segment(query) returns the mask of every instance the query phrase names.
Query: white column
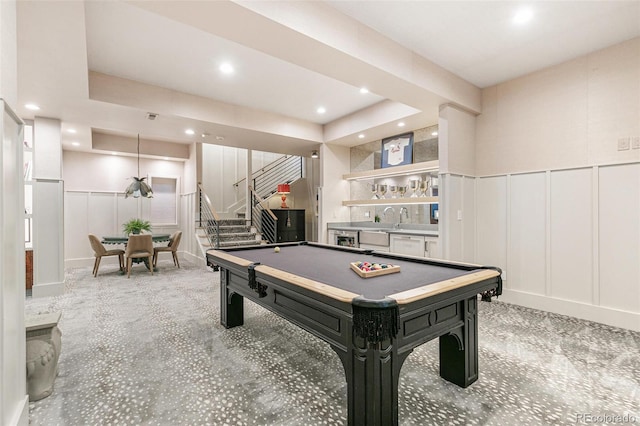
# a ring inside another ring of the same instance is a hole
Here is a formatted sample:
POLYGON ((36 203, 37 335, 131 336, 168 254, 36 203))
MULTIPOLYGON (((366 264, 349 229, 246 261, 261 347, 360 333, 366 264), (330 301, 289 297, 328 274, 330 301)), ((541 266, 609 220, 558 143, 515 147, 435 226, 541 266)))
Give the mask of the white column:
POLYGON ((32 290, 33 297, 43 297, 63 294, 64 288, 64 216, 63 209, 64 205, 62 171, 61 127, 60 120, 50 118, 36 117, 34 121, 34 165, 33 224, 34 228, 33 237, 34 283, 32 290))
POLYGON ((318 235, 318 242, 324 243, 327 242, 327 223, 332 222, 350 222, 350 213, 349 208, 342 205, 342 201, 350 199, 350 187, 349 182, 343 179, 343 175, 350 173, 350 148, 342 146, 327 144, 322 144, 320 150, 320 173, 318 235))
POLYGON ((0 110, 2 114, 0 121, 0 232, 0 319, 0 331, 0 424, 26 426, 28 422, 28 397, 26 391, 26 377, 25 372, 26 360, 24 314, 25 281, 24 228, 24 183, 22 166, 23 162, 23 137, 21 121, 11 110, 17 107, 17 62, 16 1, 0 1, 0 99, 0 110))
POLYGON ((476 140, 475 127, 476 119, 473 114, 450 105, 441 105, 439 115, 439 171, 440 175, 439 200, 439 233, 442 258, 450 260, 474 262, 476 241, 475 222, 475 184, 467 179, 475 179, 475 148, 476 140))

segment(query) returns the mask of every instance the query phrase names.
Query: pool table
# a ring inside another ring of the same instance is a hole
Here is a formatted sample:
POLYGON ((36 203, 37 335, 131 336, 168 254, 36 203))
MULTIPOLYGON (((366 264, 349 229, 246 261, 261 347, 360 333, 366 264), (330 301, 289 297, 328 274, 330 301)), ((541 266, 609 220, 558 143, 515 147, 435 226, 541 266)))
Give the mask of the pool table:
POLYGON ((207 251, 207 262, 220 268, 221 324, 227 328, 243 325, 243 299, 247 298, 272 311, 327 342, 338 355, 344 367, 347 385, 348 424, 353 425, 398 425, 398 383, 401 365, 415 347, 439 336, 440 376, 461 387, 467 387, 478 379, 477 306, 479 293, 501 295, 501 271, 497 268, 443 261, 307 242, 279 244, 277 253, 275 244, 207 251), (400 265, 400 272, 363 278, 349 267, 355 261, 400 265))

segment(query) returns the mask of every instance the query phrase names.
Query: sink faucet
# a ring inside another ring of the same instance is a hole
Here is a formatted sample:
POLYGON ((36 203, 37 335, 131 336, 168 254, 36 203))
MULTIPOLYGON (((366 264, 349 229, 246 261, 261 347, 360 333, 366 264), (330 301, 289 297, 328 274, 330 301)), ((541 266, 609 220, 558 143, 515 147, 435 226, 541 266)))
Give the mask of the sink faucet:
POLYGON ((403 212, 406 219, 409 219, 409 213, 407 208, 403 206, 400 210, 400 223, 402 223, 403 217, 403 212))

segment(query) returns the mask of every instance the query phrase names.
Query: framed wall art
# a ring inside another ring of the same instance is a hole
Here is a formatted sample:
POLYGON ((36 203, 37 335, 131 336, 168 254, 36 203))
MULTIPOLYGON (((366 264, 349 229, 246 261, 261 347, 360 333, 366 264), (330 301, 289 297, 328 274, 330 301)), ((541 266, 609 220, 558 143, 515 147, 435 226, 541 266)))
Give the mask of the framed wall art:
POLYGON ((382 140, 381 159, 381 168, 391 167, 400 165, 411 164, 413 159, 413 132, 403 134, 390 137, 382 140))

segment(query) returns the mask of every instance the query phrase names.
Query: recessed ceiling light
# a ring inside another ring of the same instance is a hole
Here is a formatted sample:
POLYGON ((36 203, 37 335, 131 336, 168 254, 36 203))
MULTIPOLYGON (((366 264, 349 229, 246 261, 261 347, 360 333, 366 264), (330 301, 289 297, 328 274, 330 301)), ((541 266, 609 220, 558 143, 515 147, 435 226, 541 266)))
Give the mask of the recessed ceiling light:
POLYGON ((359 134, 358 137, 360 139, 362 139, 366 136, 363 134, 359 134))
POLYGON ((524 8, 517 11, 513 18, 513 23, 519 25, 525 24, 526 23, 530 21, 533 17, 533 10, 530 8, 524 8))
POLYGON ((111 155, 115 156, 119 155, 115 152, 111 152, 111 155))
POLYGON ((209 134, 207 133, 202 133, 201 136, 203 138, 205 138, 209 136, 209 134))
POLYGON ((369 91, 366 87, 362 87, 361 89, 360 87, 360 92, 361 94, 365 94, 369 93, 369 91))
POLYGON ((221 141, 225 140, 224 139, 224 137, 222 136, 216 136, 216 140, 221 141))
POLYGON ((80 143, 78 142, 72 142, 72 145, 75 146, 80 146, 80 143))
POLYGON ((322 107, 318 107, 317 109, 317 113, 320 114, 324 114, 326 112, 326 108, 322 107))
POLYGON ((398 125, 398 127, 404 127, 405 125, 405 123, 404 122, 400 122, 396 125, 398 125))
POLYGON ((192 129, 186 129, 185 132, 185 134, 190 135, 194 135, 195 133, 196 132, 192 129))
POLYGON ((439 132, 435 131, 431 133, 432 136, 436 136, 439 134, 437 133, 439 132))
POLYGON ((220 73, 221 72, 224 74, 232 74, 234 71, 234 67, 229 63, 225 63, 227 62, 223 63, 219 66, 220 73))
POLYGON ((40 110, 40 108, 39 106, 35 104, 29 103, 30 104, 25 104, 25 108, 35 111, 40 110))
POLYGON ((67 129, 67 132, 72 134, 76 134, 77 133, 76 129, 75 129, 69 128, 71 129, 67 129))

